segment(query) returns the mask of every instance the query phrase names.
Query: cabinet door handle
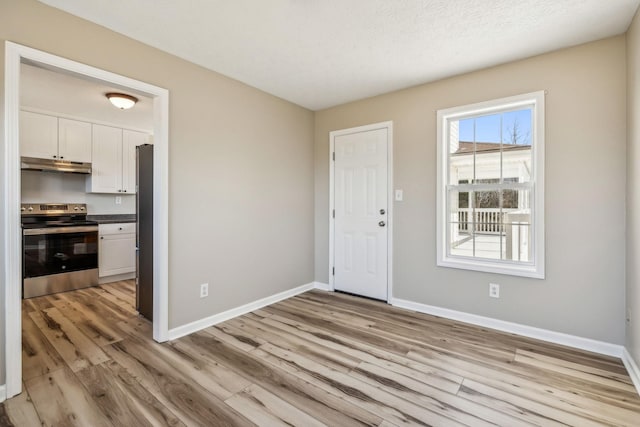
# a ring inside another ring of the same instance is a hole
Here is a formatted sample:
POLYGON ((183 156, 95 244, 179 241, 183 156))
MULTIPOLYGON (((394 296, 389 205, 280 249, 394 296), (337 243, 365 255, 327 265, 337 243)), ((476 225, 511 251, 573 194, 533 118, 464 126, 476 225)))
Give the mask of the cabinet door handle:
POLYGON ((100 239, 104 239, 104 236, 101 236, 100 239))

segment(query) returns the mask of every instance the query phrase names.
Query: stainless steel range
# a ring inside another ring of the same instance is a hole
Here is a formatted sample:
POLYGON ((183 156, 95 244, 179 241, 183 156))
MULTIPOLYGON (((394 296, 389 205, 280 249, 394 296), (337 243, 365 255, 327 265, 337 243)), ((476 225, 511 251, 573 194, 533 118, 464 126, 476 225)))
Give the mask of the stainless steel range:
POLYGON ((23 234, 23 297, 28 298, 92 286, 98 285, 98 223, 86 219, 86 204, 37 204, 21 204, 21 211, 23 234))

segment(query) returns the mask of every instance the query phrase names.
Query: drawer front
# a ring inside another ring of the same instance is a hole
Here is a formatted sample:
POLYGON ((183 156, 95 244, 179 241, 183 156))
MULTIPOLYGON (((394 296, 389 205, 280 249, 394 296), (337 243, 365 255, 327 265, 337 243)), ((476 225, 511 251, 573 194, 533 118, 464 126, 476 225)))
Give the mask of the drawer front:
POLYGON ((113 224, 99 224, 99 235, 124 234, 136 233, 136 223, 115 223, 113 224))

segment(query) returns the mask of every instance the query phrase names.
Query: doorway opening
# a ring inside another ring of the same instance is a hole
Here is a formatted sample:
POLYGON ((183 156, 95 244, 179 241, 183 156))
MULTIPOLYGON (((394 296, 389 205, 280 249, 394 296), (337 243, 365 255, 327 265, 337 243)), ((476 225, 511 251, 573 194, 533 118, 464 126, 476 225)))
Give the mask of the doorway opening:
POLYGON ((5 288, 5 348, 6 398, 12 397, 21 392, 22 384, 22 364, 21 359, 22 347, 21 324, 22 288, 22 236, 20 212, 21 194, 21 178, 19 136, 20 108, 20 84, 21 66, 24 64, 116 88, 148 98, 152 102, 153 116, 152 122, 154 149, 153 196, 153 338, 158 342, 166 341, 168 329, 168 200, 166 192, 168 180, 168 90, 83 64, 10 42, 5 43, 5 101, 4 166, 2 176, 5 202, 2 221, 4 263, 3 268, 5 288))

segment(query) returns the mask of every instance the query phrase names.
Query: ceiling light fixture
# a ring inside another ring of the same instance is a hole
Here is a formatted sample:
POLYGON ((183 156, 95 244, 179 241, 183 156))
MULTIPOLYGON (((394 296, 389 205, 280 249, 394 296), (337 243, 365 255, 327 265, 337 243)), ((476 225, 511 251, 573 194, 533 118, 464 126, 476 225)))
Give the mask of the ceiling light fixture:
POLYGON ((112 104, 116 107, 120 109, 130 109, 138 102, 138 98, 133 96, 119 93, 107 93, 106 96, 112 104))

